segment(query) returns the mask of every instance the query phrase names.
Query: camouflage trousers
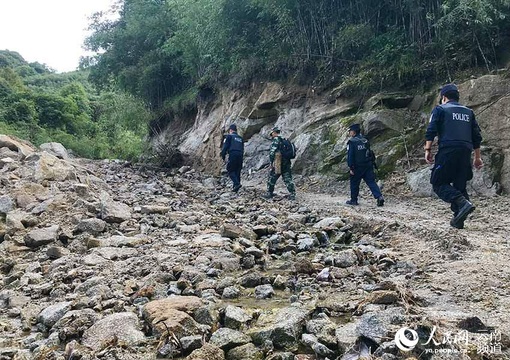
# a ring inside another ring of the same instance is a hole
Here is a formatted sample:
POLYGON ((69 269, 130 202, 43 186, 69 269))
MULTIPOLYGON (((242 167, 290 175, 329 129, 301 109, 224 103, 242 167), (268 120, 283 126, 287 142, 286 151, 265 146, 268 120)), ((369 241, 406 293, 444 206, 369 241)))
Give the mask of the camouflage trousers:
MULTIPOLYGON (((290 161, 288 162, 282 162, 281 169, 282 176, 289 193, 295 195, 295 186, 292 177, 291 165, 290 161)), ((267 191, 272 194, 274 191, 275 185, 277 181, 281 174, 275 174, 274 168, 272 168, 269 174, 267 185, 267 191)))

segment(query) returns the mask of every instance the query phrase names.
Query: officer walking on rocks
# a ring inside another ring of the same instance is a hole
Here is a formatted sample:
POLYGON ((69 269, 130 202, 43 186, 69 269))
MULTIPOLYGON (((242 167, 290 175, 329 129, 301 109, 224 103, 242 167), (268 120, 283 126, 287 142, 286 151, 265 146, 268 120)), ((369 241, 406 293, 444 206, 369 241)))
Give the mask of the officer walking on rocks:
POLYGON ((471 163, 471 154, 474 149, 473 166, 478 169, 484 165, 481 157, 480 146, 482 139, 480 128, 471 109, 459 104, 459 92, 456 84, 447 84, 442 87, 440 93, 440 105, 436 106, 432 112, 426 133, 425 156, 427 163, 434 164, 430 181, 436 194, 444 201, 450 203, 453 216, 450 222, 451 226, 460 229, 464 228, 464 222, 470 213, 476 208, 470 201, 466 188, 467 181, 472 179, 473 175, 471 163), (431 146, 436 136, 438 136, 438 152, 433 159, 431 146))
POLYGON ((377 206, 384 206, 384 198, 378 185, 377 185, 374 171, 375 159, 371 150, 368 140, 361 135, 361 129, 360 124, 353 124, 348 129, 350 138, 347 144, 347 161, 350 172, 350 185, 351 199, 345 203, 349 205, 358 205, 358 198, 361 180, 364 180, 370 189, 373 195, 377 200, 377 206))
POLYGON ((267 184, 267 193, 262 197, 269 199, 273 197, 275 185, 278 179, 281 175, 289 192, 289 200, 295 200, 296 196, 296 192, 292 177, 291 160, 281 156, 283 139, 280 135, 281 131, 278 127, 273 127, 270 134, 272 142, 269 154, 271 167, 267 184))
POLYGON ((228 153, 228 160, 226 168, 230 178, 233 182, 233 186, 232 191, 237 193, 242 186, 240 178, 241 176, 241 171, 243 163, 244 143, 242 137, 237 134, 237 126, 233 123, 229 128, 229 134, 225 138, 221 152, 221 156, 224 161, 227 153, 228 153))

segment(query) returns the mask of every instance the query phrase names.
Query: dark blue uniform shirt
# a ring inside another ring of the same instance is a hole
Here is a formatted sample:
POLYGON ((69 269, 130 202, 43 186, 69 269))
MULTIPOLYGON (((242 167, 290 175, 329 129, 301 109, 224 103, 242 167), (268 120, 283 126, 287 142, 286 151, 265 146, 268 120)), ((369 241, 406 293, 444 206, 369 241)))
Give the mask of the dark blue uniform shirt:
POLYGON ((442 105, 436 106, 432 112, 429 124, 426 133, 426 141, 433 141, 437 135, 439 139, 439 148, 458 147, 464 147, 471 150, 479 148, 482 140, 480 128, 475 118, 474 112, 469 108, 462 105, 454 101, 450 101, 442 105))
POLYGON ((234 132, 234 133, 227 135, 224 142, 221 153, 221 157, 225 159, 226 153, 230 154, 234 152, 240 155, 242 155, 244 151, 244 146, 243 139, 238 134, 234 132))
POLYGON ((349 139, 347 146, 347 163, 350 169, 365 167, 372 165, 371 159, 368 155, 367 151, 369 150, 368 140, 359 134, 349 139))

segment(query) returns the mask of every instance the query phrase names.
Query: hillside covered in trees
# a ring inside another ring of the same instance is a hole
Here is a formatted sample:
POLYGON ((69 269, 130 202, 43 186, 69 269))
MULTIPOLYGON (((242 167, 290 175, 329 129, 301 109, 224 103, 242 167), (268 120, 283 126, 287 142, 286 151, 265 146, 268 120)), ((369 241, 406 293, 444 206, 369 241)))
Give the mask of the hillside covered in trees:
POLYGON ((120 15, 115 21, 105 14, 97 13, 91 20, 92 36, 85 42, 89 49, 99 53, 96 57, 87 59, 83 64, 91 66, 91 81, 100 86, 115 85, 144 100, 153 109, 178 110, 191 106, 200 90, 221 87, 239 88, 256 81, 272 80, 289 81, 321 88, 337 87, 344 95, 375 92, 385 89, 424 88, 436 81, 454 80, 467 74, 493 71, 503 61, 510 28, 510 0, 283 0, 279 1, 267 0, 123 0, 114 8, 120 15))
POLYGON ((78 155, 91 158, 105 158, 109 157, 131 159, 139 155, 143 148, 144 137, 147 132, 147 122, 150 116, 143 103, 132 96, 113 89, 98 91, 87 81, 88 71, 84 70, 70 73, 59 74, 38 63, 27 63, 18 53, 10 51, 0 51, 0 133, 17 135, 38 145, 45 142, 56 141, 71 149, 78 155))

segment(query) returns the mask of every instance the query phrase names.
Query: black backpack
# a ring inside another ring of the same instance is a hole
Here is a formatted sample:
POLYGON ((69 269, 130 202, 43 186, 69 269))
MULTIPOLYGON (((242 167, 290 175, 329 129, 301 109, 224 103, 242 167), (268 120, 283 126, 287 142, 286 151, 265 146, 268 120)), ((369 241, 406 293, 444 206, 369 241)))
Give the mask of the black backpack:
POLYGON ((378 169, 378 167, 376 163, 376 156, 373 150, 371 150, 370 145, 370 144, 367 139, 366 148, 367 148, 366 152, 366 156, 369 161, 372 162, 373 165, 375 169, 378 169))
POLYGON ((280 150, 281 153, 283 158, 288 159, 295 159, 297 150, 294 144, 289 140, 285 138, 282 138, 282 140, 280 150))

